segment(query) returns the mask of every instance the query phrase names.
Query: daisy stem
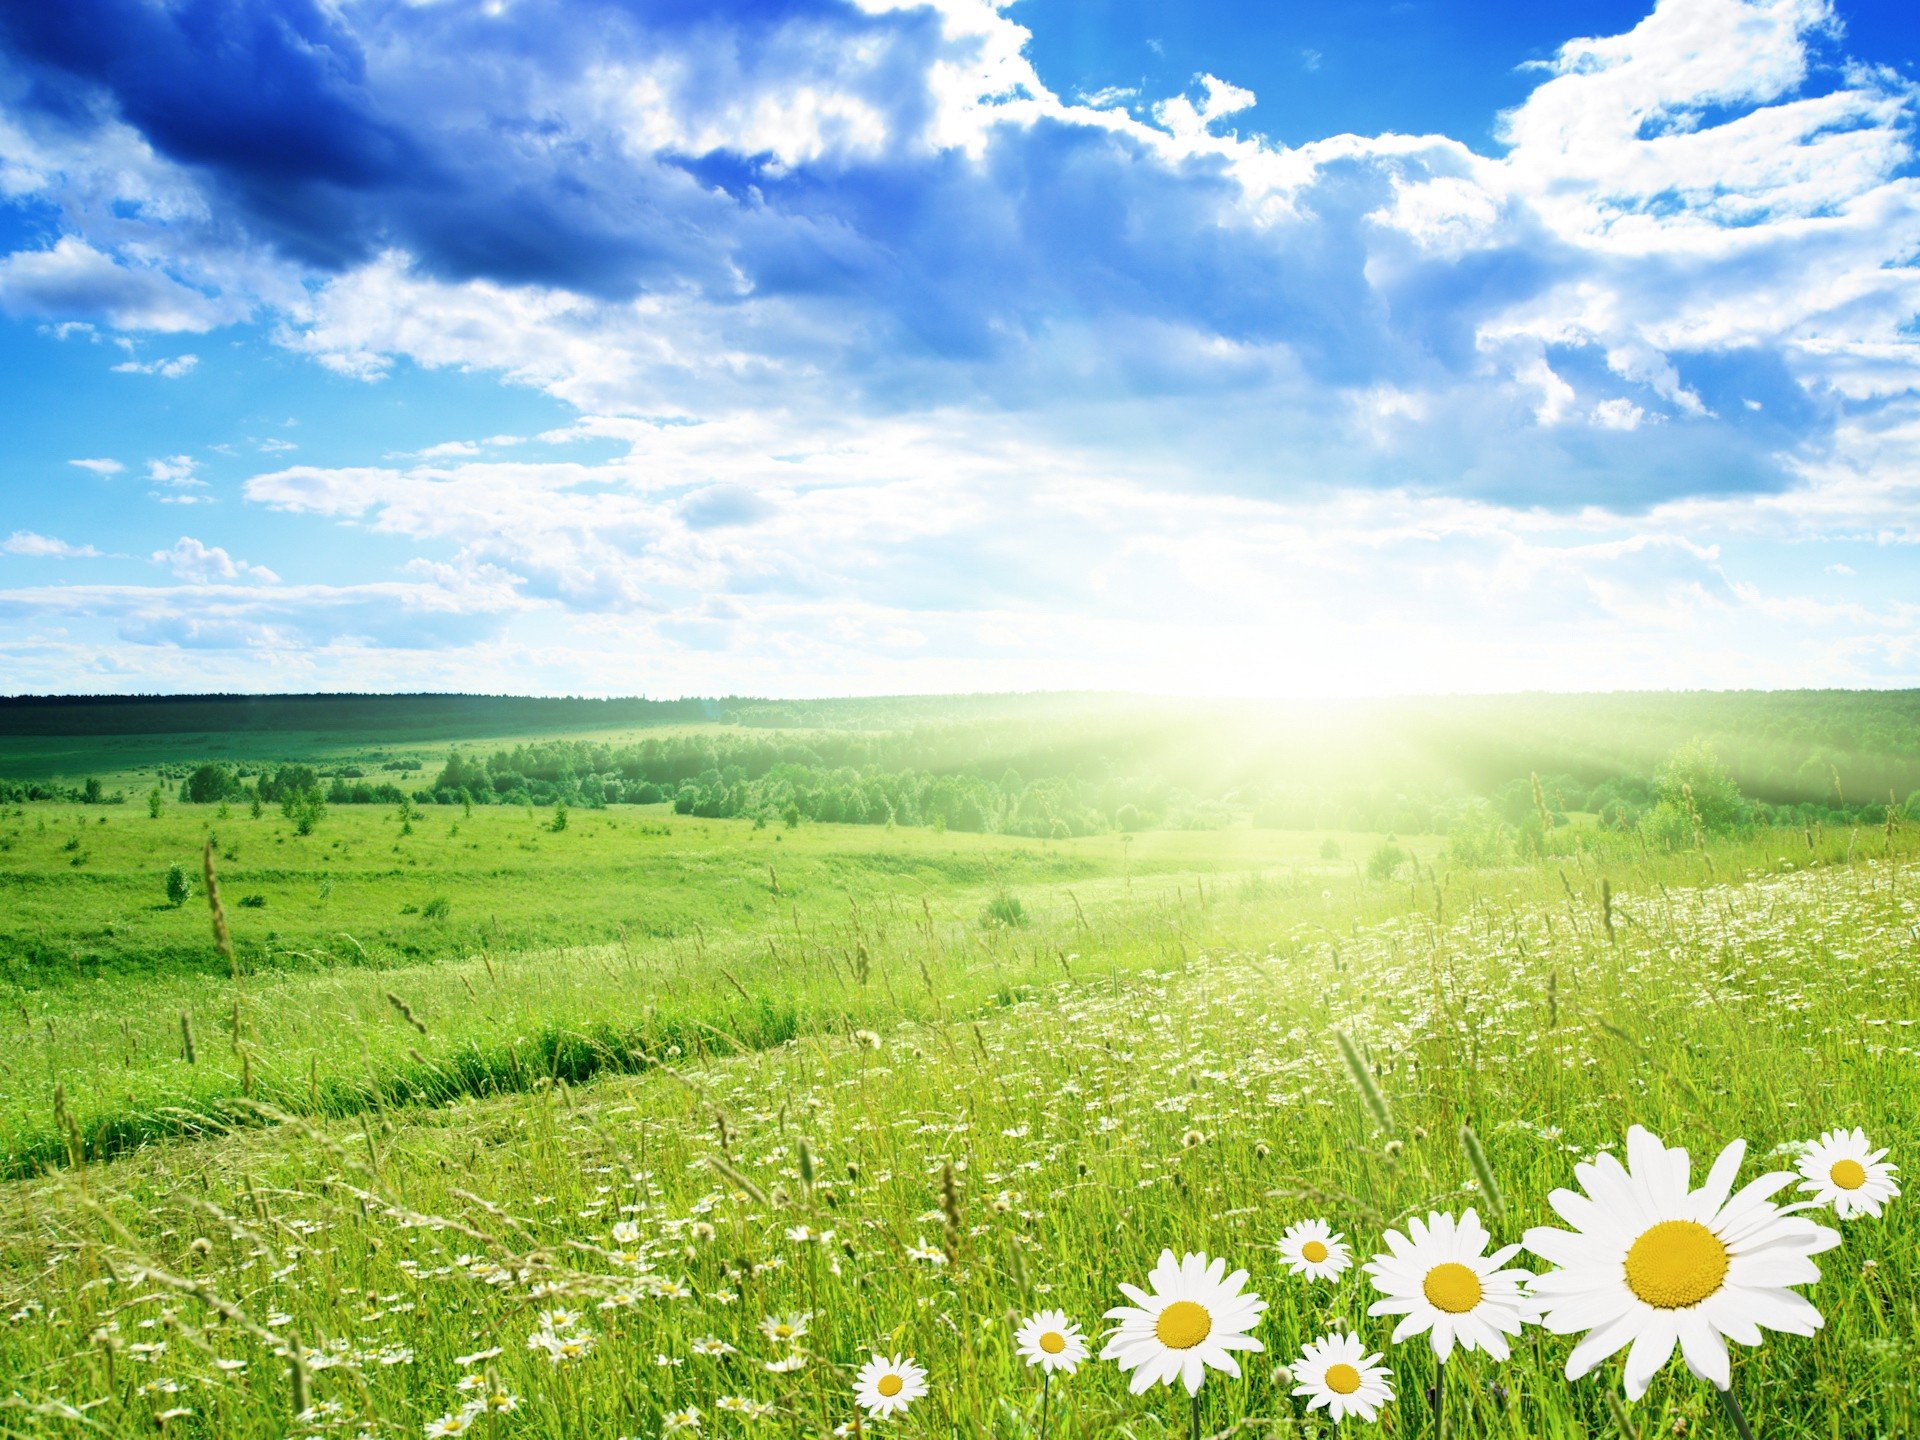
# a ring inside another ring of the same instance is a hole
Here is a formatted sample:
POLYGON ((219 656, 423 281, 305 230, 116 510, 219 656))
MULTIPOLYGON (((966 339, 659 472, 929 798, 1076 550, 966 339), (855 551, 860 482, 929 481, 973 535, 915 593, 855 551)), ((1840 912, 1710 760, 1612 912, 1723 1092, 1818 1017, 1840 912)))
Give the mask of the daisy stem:
POLYGON ((1190 1417, 1190 1432, 1191 1440, 1201 1440, 1201 1411, 1199 1394, 1192 1395, 1190 1417))
POLYGON ((1432 1395, 1434 1422, 1434 1433, 1438 1440, 1444 1440, 1447 1433, 1445 1415, 1445 1384, 1446 1366, 1445 1362, 1436 1360, 1436 1376, 1432 1395))
POLYGON ((1043 1393, 1039 1432, 1039 1440, 1046 1440, 1048 1429, 1050 1398, 1050 1371, 1043 1371, 1043 1393))
POLYGON ((1724 1389, 1714 1386, 1725 1410, 1741 1440, 1754 1440, 1753 1432, 1737 1399, 1730 1388, 1724 1389))

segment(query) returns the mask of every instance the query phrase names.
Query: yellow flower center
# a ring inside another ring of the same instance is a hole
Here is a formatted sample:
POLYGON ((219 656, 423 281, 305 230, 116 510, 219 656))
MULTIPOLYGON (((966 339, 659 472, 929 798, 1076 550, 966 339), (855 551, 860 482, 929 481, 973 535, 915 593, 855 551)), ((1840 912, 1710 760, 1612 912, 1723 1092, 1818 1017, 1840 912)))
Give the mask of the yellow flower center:
POLYGON ((1337 1363, 1329 1367, 1325 1375, 1325 1383, 1330 1390, 1343 1395, 1350 1395, 1358 1391, 1361 1384, 1361 1375, 1354 1366, 1344 1363, 1337 1363))
POLYGON ((1427 1300, 1437 1309, 1450 1314, 1464 1314, 1474 1309, 1482 1300, 1483 1290, 1479 1277, 1470 1267, 1456 1262, 1449 1262, 1433 1267, 1425 1277, 1423 1288, 1427 1300))
POLYGON ((790 1325, 783 1323, 778 1323, 773 1326, 773 1333, 776 1338, 783 1339, 791 1338, 793 1331, 790 1325))
POLYGON ((1202 1343, 1211 1332, 1212 1322, 1208 1311, 1195 1301, 1179 1300, 1165 1307, 1156 1320, 1155 1333, 1160 1342, 1171 1349, 1188 1350, 1202 1343))
POLYGON ((896 1396, 902 1391, 904 1384, 902 1377, 894 1373, 890 1373, 881 1377, 877 1384, 876 1389, 881 1396, 889 1398, 896 1396))
POLYGON ((1328 1258, 1329 1252, 1327 1245, 1318 1239, 1308 1241, 1302 1246, 1301 1253, 1303 1258, 1310 1263, 1318 1264, 1324 1262, 1328 1258))
POLYGON ((1844 1158, 1835 1163, 1830 1170, 1830 1178, 1835 1186, 1848 1191, 1857 1190, 1865 1184, 1867 1177, 1866 1171, 1860 1162, 1851 1158, 1844 1158))
POLYGON ((1671 1310, 1692 1307, 1719 1291, 1729 1270, 1729 1254, 1723 1243, 1706 1227, 1694 1221, 1672 1220, 1658 1223, 1639 1236, 1630 1249, 1625 1261, 1625 1274, 1630 1289, 1637 1297, 1654 1308, 1671 1310))
POLYGON ((1066 1347, 1066 1342, 1063 1336, 1058 1332, 1050 1331, 1041 1336, 1038 1343, 1041 1350, 1046 1353, 1056 1355, 1062 1353, 1066 1347))

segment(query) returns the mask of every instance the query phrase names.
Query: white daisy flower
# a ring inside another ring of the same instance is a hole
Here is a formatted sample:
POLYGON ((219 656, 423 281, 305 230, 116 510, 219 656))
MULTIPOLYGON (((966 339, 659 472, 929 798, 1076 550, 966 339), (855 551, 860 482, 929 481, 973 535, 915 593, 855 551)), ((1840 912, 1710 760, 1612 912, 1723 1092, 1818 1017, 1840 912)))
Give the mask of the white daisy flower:
POLYGON ((1129 1390, 1137 1395, 1154 1385, 1182 1381, 1190 1395, 1197 1395, 1208 1367, 1238 1378, 1240 1371, 1232 1351, 1262 1351, 1263 1345, 1249 1333, 1267 1307, 1265 1301, 1251 1292, 1242 1293, 1248 1274, 1243 1269, 1226 1276, 1224 1259, 1209 1260, 1205 1253, 1189 1253, 1177 1261, 1170 1250, 1164 1250, 1148 1278, 1149 1292, 1123 1283, 1119 1288, 1135 1304, 1109 1309, 1106 1318, 1121 1322, 1100 1353, 1133 1374, 1129 1390))
POLYGON ((1334 1233, 1326 1220, 1315 1219, 1298 1222, 1287 1229, 1276 1247, 1289 1272, 1314 1280, 1337 1280, 1351 1265, 1351 1255, 1343 1235, 1334 1233))
POLYGON ((909 1357, 896 1355, 889 1359, 876 1353, 860 1370, 856 1378, 855 1397, 858 1404, 872 1417, 877 1419, 905 1411, 912 1401, 927 1393, 927 1372, 909 1357))
POLYGON ((1815 1307, 1790 1287, 1816 1282, 1821 1273, 1810 1257, 1839 1245, 1839 1233, 1784 1211, 1768 1199, 1795 1178, 1787 1172, 1768 1173, 1733 1194, 1746 1143, 1737 1139, 1720 1154, 1701 1189, 1691 1189, 1689 1152, 1667 1146, 1636 1125, 1627 1137, 1627 1166, 1607 1153, 1574 1169, 1585 1195, 1561 1188, 1551 1194, 1550 1205, 1574 1230, 1538 1227, 1525 1234, 1526 1249, 1557 1267, 1528 1287, 1543 1312, 1541 1323, 1556 1335, 1586 1332, 1568 1359, 1566 1377, 1577 1380, 1629 1344, 1624 1390, 1638 1400, 1678 1345, 1689 1371, 1725 1391, 1731 1380, 1726 1338, 1758 1346, 1762 1329, 1808 1336, 1824 1324, 1815 1307))
POLYGON ((1864 1214, 1879 1218, 1885 1203, 1902 1193, 1894 1178, 1898 1167, 1886 1161, 1887 1149, 1873 1150, 1865 1133, 1857 1127, 1850 1132, 1837 1130, 1821 1134, 1819 1140, 1808 1145, 1796 1165, 1804 1181, 1798 1191, 1812 1194, 1815 1204, 1831 1206, 1841 1220, 1864 1214))
POLYGON ((1522 1288, 1533 1278, 1527 1270, 1504 1268, 1523 1248, 1516 1243, 1486 1255, 1490 1238, 1471 1207, 1459 1218, 1433 1212, 1425 1222, 1411 1218, 1406 1235, 1391 1229, 1384 1236, 1389 1253, 1377 1256, 1363 1268, 1384 1298, 1369 1308, 1369 1316, 1402 1315, 1390 1341, 1396 1345, 1417 1334, 1428 1333, 1435 1356, 1445 1363, 1457 1345, 1467 1351, 1481 1350, 1500 1361, 1510 1358, 1509 1340, 1537 1317, 1537 1308, 1522 1288))
POLYGON ((1015 1333, 1016 1350, 1030 1367, 1039 1367, 1049 1374, 1056 1372, 1072 1373, 1087 1357, 1089 1350, 1083 1333, 1061 1310, 1039 1311, 1024 1321, 1015 1333))
POLYGON ((1392 1371, 1381 1364, 1381 1354, 1366 1354, 1358 1336, 1335 1331, 1307 1343, 1289 1369, 1296 1383, 1293 1393, 1307 1399, 1309 1410, 1325 1408, 1336 1423, 1355 1413, 1369 1423, 1376 1421, 1380 1406, 1393 1402, 1392 1371))
POLYGON ((812 1312, 808 1311, 766 1316, 759 1324, 759 1329, 768 1341, 775 1344, 793 1344, 807 1335, 812 1312))

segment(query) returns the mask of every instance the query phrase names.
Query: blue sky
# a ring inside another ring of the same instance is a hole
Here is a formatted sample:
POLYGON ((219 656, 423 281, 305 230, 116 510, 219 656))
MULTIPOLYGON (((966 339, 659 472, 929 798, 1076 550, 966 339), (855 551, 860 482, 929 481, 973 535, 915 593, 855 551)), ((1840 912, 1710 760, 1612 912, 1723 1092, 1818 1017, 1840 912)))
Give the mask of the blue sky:
POLYGON ((0 12, 0 690, 465 689, 587 693, 831 693, 1069 687, 1264 694, 1920 682, 1920 23, 1909 5, 1788 0, 1336 4, 799 0, 729 5, 629 0, 79 0, 0 12))

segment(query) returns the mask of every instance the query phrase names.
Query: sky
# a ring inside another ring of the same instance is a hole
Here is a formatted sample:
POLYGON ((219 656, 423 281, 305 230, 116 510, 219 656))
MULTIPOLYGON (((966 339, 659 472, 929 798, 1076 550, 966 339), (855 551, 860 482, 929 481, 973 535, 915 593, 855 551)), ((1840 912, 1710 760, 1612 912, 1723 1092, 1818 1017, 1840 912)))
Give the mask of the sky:
POLYGON ((331 690, 803 695, 1085 688, 1232 696, 1920 684, 1920 9, 1886 0, 1363 0, 1306 7, 1259 0, 931 0, 0 0, 0 693, 331 690))

